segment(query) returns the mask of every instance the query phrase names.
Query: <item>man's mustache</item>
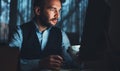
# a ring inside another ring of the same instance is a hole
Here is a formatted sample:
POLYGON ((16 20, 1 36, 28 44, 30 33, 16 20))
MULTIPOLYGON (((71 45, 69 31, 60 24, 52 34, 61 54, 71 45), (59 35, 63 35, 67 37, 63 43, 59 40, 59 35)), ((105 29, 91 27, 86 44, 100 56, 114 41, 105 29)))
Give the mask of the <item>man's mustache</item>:
POLYGON ((58 20, 58 18, 55 18, 51 19, 51 21, 56 20, 58 20))

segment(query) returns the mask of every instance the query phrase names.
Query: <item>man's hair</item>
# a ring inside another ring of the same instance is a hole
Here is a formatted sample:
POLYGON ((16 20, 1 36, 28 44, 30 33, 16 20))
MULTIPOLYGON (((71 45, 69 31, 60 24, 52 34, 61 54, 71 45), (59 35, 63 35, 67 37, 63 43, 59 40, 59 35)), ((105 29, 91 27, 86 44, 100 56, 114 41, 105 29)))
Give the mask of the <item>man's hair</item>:
POLYGON ((45 2, 45 0, 34 0, 34 2, 33 6, 36 7, 36 6, 43 7, 43 6, 45 2))
MULTIPOLYGON (((48 0, 34 0, 34 4, 33 5, 34 7, 39 6, 41 8, 43 8, 45 4, 45 2, 48 0)), ((63 0, 60 0, 61 4, 63 0)))

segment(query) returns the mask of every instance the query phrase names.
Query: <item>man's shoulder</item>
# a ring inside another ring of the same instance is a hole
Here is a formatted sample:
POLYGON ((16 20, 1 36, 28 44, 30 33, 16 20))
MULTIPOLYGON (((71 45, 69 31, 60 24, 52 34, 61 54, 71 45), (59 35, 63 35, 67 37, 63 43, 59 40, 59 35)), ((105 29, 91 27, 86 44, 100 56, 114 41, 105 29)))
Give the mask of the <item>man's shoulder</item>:
POLYGON ((61 29, 58 27, 55 26, 51 28, 51 31, 57 32, 55 33, 61 32, 61 29))
POLYGON ((56 26, 53 26, 52 28, 61 30, 62 29, 56 26))
POLYGON ((34 22, 32 21, 30 21, 25 23, 21 25, 20 24, 20 28, 23 30, 27 30, 28 29, 29 30, 34 28, 34 22))
POLYGON ((66 34, 66 32, 60 28, 55 26, 56 27, 51 27, 55 30, 59 30, 62 34, 66 34))
POLYGON ((33 21, 29 21, 29 22, 24 23, 21 25, 19 26, 22 27, 27 27, 31 25, 32 23, 33 25, 33 21))

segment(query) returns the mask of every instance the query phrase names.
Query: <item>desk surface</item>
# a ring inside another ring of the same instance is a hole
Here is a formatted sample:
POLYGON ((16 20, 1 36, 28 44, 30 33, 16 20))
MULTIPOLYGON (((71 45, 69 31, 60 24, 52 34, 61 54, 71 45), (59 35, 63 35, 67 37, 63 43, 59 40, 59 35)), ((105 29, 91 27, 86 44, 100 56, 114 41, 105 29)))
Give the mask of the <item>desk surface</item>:
POLYGON ((62 69, 58 70, 40 70, 43 71, 103 71, 105 70, 101 70, 89 69, 81 69, 83 70, 77 69, 62 69))
POLYGON ((10 48, 6 46, 1 46, 0 49, 0 71, 17 71, 18 61, 18 49, 14 48, 10 48))
POLYGON ((79 71, 81 70, 73 69, 62 69, 58 70, 39 70, 42 71, 79 71))

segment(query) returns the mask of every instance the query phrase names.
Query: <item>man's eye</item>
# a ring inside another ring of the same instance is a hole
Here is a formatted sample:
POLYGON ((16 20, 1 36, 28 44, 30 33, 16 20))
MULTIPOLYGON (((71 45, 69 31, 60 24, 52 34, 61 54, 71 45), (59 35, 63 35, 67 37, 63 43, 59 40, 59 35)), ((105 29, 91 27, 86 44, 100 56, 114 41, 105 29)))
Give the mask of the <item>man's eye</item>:
POLYGON ((55 11, 55 9, 53 8, 49 9, 52 11, 55 11))
POLYGON ((59 11, 61 14, 61 9, 59 11))

